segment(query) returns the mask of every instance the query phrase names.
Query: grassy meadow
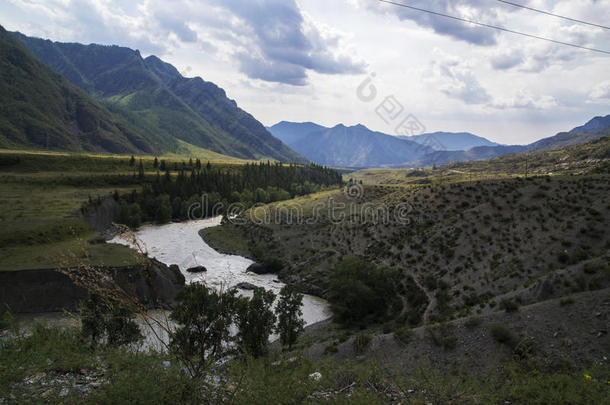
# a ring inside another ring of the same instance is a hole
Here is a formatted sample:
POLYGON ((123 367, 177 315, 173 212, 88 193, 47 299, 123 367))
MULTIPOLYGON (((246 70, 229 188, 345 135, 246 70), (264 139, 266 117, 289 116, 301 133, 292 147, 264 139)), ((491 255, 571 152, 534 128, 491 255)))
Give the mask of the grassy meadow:
MULTIPOLYGON (((141 159, 146 177, 157 174, 153 156, 135 156, 135 165, 130 165, 131 156, 40 151, 0 150, 0 271, 53 268, 83 261, 96 265, 120 266, 135 263, 136 258, 132 250, 122 246, 100 243, 99 238, 81 218, 80 209, 87 200, 108 196, 116 192, 122 194, 141 189, 140 182, 135 176, 141 159)), ((184 153, 190 154, 181 156, 176 154, 158 157, 166 161, 169 168, 179 167, 191 157, 201 159, 203 165, 209 161, 216 166, 242 164, 246 161, 222 155, 184 143, 184 153)))

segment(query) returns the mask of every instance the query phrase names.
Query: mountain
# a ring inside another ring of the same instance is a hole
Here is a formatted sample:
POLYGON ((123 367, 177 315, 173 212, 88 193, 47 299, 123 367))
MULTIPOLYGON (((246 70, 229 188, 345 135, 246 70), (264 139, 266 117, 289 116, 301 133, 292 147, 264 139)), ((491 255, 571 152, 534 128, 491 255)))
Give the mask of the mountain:
POLYGON ((496 146, 500 145, 485 138, 466 132, 434 132, 411 136, 398 136, 398 137, 416 142, 425 145, 429 146, 435 150, 440 151, 465 151, 475 147, 486 146, 496 146))
MULTIPOLYGON (((299 137, 295 137, 296 132, 292 132, 294 141, 289 145, 307 158, 319 164, 341 167, 379 167, 403 164, 432 151, 430 147, 407 140, 403 140, 386 134, 372 131, 362 125, 347 127, 340 124, 332 128, 323 128, 299 137)), ((305 127, 314 128, 311 124, 305 127)))
POLYGON ((562 132, 550 137, 544 138, 527 145, 503 145, 476 147, 463 151, 436 151, 424 156, 416 161, 410 162, 409 166, 430 166, 434 164, 438 165, 453 162, 460 162, 492 159, 506 154, 530 152, 548 151, 586 143, 610 135, 610 115, 603 117, 595 117, 582 126, 575 128, 569 132, 562 132))
POLYGON ((0 122, 0 148, 41 148, 119 153, 151 153, 155 151, 155 147, 128 123, 118 118, 80 89, 36 59, 26 47, 0 26, 0 103, 1 107, 0 122))
POLYGON ((581 126, 574 128, 568 132, 573 133, 587 131, 603 129, 604 128, 610 127, 610 115, 603 116, 605 117, 597 116, 590 120, 585 124, 581 126))
MULTIPOLYGON (((394 136, 372 131, 361 125, 350 127, 339 125, 333 128, 329 128, 310 122, 301 123, 282 121, 267 129, 275 136, 292 148, 306 157, 318 163, 336 166, 357 167, 383 167, 400 166, 422 161, 431 161, 438 158, 444 160, 453 154, 435 154, 434 151, 460 151, 477 147, 491 147, 499 145, 486 139, 467 132, 456 133, 444 132, 438 132, 412 136, 394 136), (421 160, 425 154, 431 154, 429 159, 421 160), (372 139, 365 138, 370 135, 372 139)), ((472 156, 491 154, 487 149, 473 152, 472 156)), ((462 154, 464 159, 468 159, 469 154, 462 154)))
POLYGON ((329 129, 329 128, 310 122, 297 123, 293 122, 282 121, 272 126, 267 128, 273 135, 289 146, 293 145, 301 139, 314 132, 329 129))
POLYGON ((198 77, 185 78, 171 65, 154 56, 143 58, 137 50, 118 46, 86 45, 75 43, 59 43, 14 33, 40 60, 101 102, 114 114, 142 131, 158 149, 176 149, 177 139, 223 154, 250 159, 268 158, 284 161, 303 163, 307 161, 270 134, 254 117, 238 107, 235 102, 227 97, 223 89, 198 77))
POLYGON ((500 145, 498 146, 481 146, 472 148, 466 151, 435 151, 425 155, 418 159, 408 163, 406 167, 417 167, 439 165, 451 162, 461 162, 483 160, 491 159, 503 155, 513 153, 520 153, 528 150, 527 146, 517 145, 500 145))

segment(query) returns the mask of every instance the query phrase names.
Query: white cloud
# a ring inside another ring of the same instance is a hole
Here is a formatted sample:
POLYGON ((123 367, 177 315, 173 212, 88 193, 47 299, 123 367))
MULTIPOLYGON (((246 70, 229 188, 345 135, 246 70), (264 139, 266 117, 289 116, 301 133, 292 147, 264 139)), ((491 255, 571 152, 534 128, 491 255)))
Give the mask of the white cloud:
POLYGON ((591 102, 602 101, 610 101, 610 80, 607 80, 595 85, 593 89, 589 93, 589 100, 587 100, 591 102))

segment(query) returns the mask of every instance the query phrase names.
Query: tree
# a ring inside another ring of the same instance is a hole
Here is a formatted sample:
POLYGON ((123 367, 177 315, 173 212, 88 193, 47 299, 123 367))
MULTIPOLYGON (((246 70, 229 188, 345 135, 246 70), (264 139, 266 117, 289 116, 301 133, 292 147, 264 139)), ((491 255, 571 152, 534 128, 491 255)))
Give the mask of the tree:
POLYGON ((81 333, 90 340, 91 345, 95 346, 102 343, 116 347, 133 343, 142 339, 142 335, 139 328, 134 319, 136 314, 125 305, 119 302, 108 299, 97 294, 91 294, 87 299, 82 302, 80 306, 81 320, 81 333))
POLYGON ((246 353, 255 357, 263 356, 267 350, 268 339, 274 328, 276 317, 271 309, 275 298, 275 294, 262 288, 255 288, 252 299, 241 297, 237 303, 236 322, 238 329, 237 338, 239 347, 246 353))
POLYGON ((135 164, 135 159, 134 155, 131 155, 129 162, 129 166, 134 166, 135 164))
POLYGON ((297 292, 295 288, 289 285, 285 285, 280 291, 279 299, 276 308, 276 312, 278 320, 276 331, 280 334, 280 339, 282 344, 292 350, 292 346, 296 341, 298 336, 304 329, 305 322, 302 318, 302 312, 301 308, 303 299, 303 295, 297 292))
POLYGON ((165 223, 169 222, 172 218, 172 206, 170 202, 169 196, 166 194, 158 196, 155 200, 155 221, 159 223, 165 223))
POLYGON ((144 177, 144 169, 142 159, 140 159, 138 169, 138 177, 139 179, 143 179, 144 177))
POLYGON ((154 159, 153 166, 154 168, 158 168, 159 164, 158 158, 156 156, 154 159))
POLYGON ((235 290, 228 290, 220 293, 210 289, 202 284, 195 283, 187 285, 178 295, 177 299, 179 303, 169 316, 178 326, 170 339, 170 349, 184 361, 193 376, 199 376, 203 374, 210 364, 226 355, 228 351, 227 343, 231 341, 230 327, 233 321, 237 299, 235 290))
POLYGON ((363 259, 355 258, 348 258, 338 262, 331 275, 328 297, 333 312, 338 321, 349 324, 357 322, 363 322, 367 317, 377 320, 386 316, 392 305, 399 305, 397 286, 400 280, 400 274, 396 269, 384 268, 378 268, 373 264, 363 259))
POLYGON ((166 171, 167 170, 166 168, 166 164, 165 160, 162 159, 160 162, 160 167, 158 168, 162 171, 166 171))

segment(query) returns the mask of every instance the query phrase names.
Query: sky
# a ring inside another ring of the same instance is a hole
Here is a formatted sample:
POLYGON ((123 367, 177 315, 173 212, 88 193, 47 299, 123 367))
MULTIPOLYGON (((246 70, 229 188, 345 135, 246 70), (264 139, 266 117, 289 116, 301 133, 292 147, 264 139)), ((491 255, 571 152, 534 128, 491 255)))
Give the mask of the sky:
MULTIPOLYGON (((0 23, 8 30, 62 42, 114 44, 137 49, 145 56, 153 54, 177 67, 185 77, 199 76, 224 88, 230 98, 268 127, 280 121, 315 122, 326 126, 363 124, 376 131, 392 134, 415 134, 434 131, 471 132, 502 144, 524 144, 578 126, 595 116, 610 114, 610 55, 560 45, 469 24, 373 0, 0 0, 0 23)), ((400 3, 578 45, 610 51, 610 31, 522 9, 495 0, 393 0, 400 3)), ((605 26, 610 20, 610 0, 512 0, 519 4, 605 26)))

